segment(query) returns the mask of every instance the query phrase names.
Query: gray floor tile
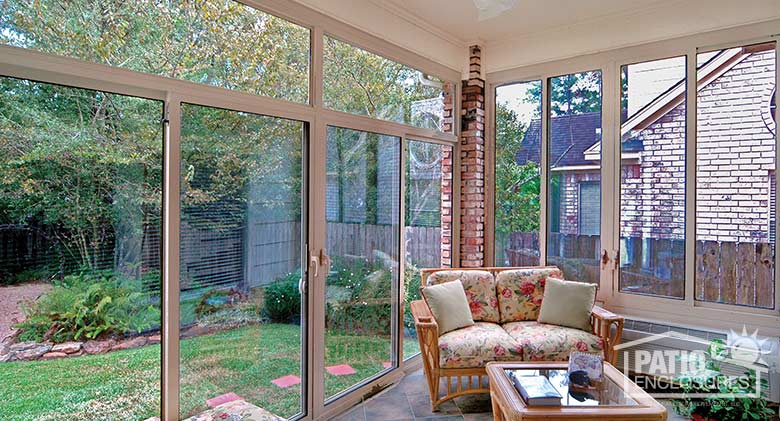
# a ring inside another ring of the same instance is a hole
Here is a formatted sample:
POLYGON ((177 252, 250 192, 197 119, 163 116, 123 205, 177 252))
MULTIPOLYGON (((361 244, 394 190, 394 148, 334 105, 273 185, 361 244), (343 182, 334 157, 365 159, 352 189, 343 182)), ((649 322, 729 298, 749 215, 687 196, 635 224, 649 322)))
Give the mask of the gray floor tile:
POLYGON ((405 394, 396 388, 382 394, 368 400, 364 403, 366 420, 392 420, 413 419, 414 415, 405 394))
POLYGON ((419 418, 432 417, 439 417, 451 415, 460 415, 461 413, 460 409, 451 401, 443 402, 438 408, 438 412, 431 412, 431 404, 428 393, 424 394, 417 394, 413 395, 407 394, 407 397, 415 417, 419 418))

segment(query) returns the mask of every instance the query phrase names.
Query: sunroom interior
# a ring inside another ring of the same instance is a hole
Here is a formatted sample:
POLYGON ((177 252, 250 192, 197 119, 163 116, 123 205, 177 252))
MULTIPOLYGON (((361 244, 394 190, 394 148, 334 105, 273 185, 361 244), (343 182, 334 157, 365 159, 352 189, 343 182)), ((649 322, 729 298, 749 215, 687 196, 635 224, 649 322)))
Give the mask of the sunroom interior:
MULTIPOLYGON (((622 342, 631 352, 709 350, 712 343, 756 345, 766 382, 760 400, 775 412, 780 398, 780 291, 776 264, 780 0, 586 0, 348 0, 54 1, 4 0, 0 9, 0 419, 13 420, 217 419, 231 405, 247 419, 492 419, 489 394, 485 414, 469 414, 453 404, 432 409, 424 347, 410 303, 422 299, 430 268, 556 267, 564 280, 596 285, 595 305, 621 318, 622 342), (401 412, 367 407, 373 396, 406 387, 401 412)), ((611 363, 627 376, 634 361, 615 353, 611 363)))

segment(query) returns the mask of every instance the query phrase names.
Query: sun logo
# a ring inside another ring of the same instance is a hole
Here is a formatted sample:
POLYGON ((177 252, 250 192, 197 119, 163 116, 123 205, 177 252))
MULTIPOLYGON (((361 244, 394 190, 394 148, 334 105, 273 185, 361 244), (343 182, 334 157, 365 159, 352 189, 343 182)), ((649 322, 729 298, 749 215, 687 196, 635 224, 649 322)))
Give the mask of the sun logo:
POLYGON ((732 330, 728 336, 729 340, 728 345, 732 359, 749 364, 766 364, 762 358, 762 349, 768 339, 758 339, 758 330, 754 331, 751 335, 748 335, 745 325, 743 327, 741 335, 732 330))

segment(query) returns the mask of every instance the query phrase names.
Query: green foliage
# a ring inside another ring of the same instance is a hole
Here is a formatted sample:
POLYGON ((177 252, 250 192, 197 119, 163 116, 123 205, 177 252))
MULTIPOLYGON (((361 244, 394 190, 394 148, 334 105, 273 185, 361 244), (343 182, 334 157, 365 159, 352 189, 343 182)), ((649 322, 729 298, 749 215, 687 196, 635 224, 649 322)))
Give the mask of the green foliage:
POLYGON ((209 291, 202 295, 198 304, 194 311, 199 318, 223 310, 228 309, 238 304, 243 298, 241 293, 231 288, 227 290, 221 289, 214 289, 209 291))
MULTIPOLYGON (((700 372, 685 373, 675 379, 682 389, 685 395, 704 393, 720 394, 720 398, 714 396, 701 399, 696 399, 688 397, 672 400, 675 411, 681 415, 695 419, 727 421, 748 420, 760 420, 769 419, 777 414, 769 407, 765 398, 737 397, 733 395, 743 395, 754 394, 757 388, 757 380, 755 370, 749 370, 745 372, 744 376, 733 378, 723 374, 718 361, 727 355, 727 349, 722 339, 714 339, 708 347, 708 354, 715 358, 710 358, 706 363, 705 369, 700 372)), ((768 384, 766 378, 762 378, 760 383, 762 391, 768 391, 768 384)))
POLYGON ((410 302, 422 299, 420 290, 421 282, 421 278, 420 269, 408 261, 405 266, 405 274, 404 279, 405 283, 404 300, 404 327, 413 332, 415 328, 413 315, 411 313, 409 304, 410 302))
MULTIPOLYGON (((591 71, 560 76, 551 79, 550 88, 550 116, 559 116, 601 111, 601 71, 591 71)), ((527 93, 527 98, 537 102, 541 96, 542 84, 535 84, 527 93)))
POLYGON ((293 272, 282 278, 276 280, 265 289, 264 294, 264 310, 267 317, 272 321, 286 323, 298 321, 301 313, 301 295, 299 289, 300 272, 293 272))
POLYGON ((519 119, 516 113, 504 104, 498 103, 496 113, 496 142, 497 140, 495 175, 496 184, 495 215, 495 229, 498 234, 508 234, 514 232, 530 232, 539 230, 540 210, 540 172, 539 165, 533 161, 518 165, 515 154, 521 149, 524 136, 527 129, 519 119))
POLYGON ((23 329, 22 336, 25 340, 50 340, 56 342, 91 339, 101 336, 139 332, 159 324, 160 318, 159 308, 151 302, 151 297, 142 291, 137 281, 128 280, 110 272, 85 271, 79 274, 67 276, 62 282, 55 282, 53 288, 34 302, 23 306, 26 320, 15 327, 23 329))

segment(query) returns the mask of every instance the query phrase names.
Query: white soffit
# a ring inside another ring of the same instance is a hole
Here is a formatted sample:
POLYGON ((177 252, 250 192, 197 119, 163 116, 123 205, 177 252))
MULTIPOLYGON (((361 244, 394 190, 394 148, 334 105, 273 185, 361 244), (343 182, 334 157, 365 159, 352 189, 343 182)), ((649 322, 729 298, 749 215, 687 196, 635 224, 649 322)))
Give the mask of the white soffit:
POLYGON ((516 6, 496 17, 480 21, 474 0, 296 0, 321 12, 453 69, 464 70, 467 59, 467 45, 477 43, 483 46, 483 71, 487 73, 672 38, 752 23, 780 19, 780 0, 518 0, 516 6))

